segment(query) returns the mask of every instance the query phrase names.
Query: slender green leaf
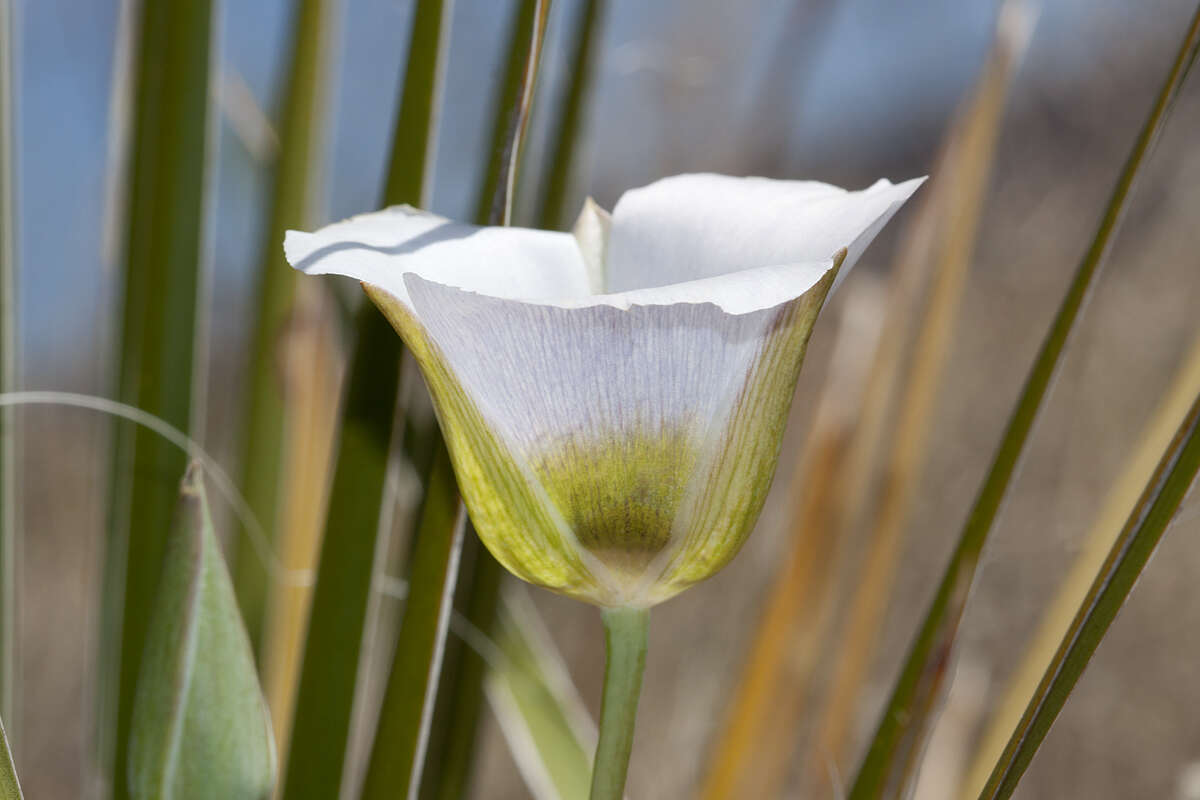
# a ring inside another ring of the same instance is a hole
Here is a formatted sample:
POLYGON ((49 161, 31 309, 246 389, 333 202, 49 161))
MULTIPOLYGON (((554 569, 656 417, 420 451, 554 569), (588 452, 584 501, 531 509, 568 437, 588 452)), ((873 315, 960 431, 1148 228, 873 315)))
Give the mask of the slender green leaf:
POLYGON ((584 126, 586 105, 592 87, 606 8, 606 0, 584 0, 582 10, 578 12, 576 29, 573 38, 569 84, 557 126, 547 165, 548 175, 537 215, 538 227, 545 229, 559 229, 567 227, 573 222, 568 215, 574 210, 567 207, 568 197, 584 126))
MULTIPOLYGON (((15 155, 13 149, 15 122, 13 112, 14 57, 13 38, 13 11, 9 0, 0 0, 0 392, 15 391, 17 371, 16 320, 16 270, 14 180, 15 155)), ((13 720, 14 710, 16 656, 16 584, 19 572, 16 564, 19 514, 17 507, 19 496, 16 487, 16 410, 11 408, 0 409, 0 716, 13 720)))
POLYGON ((1 721, 0 724, 0 800, 22 800, 23 796, 19 783, 14 762, 9 744, 7 734, 1 721))
MULTIPOLYGON (((482 653, 459 638, 451 638, 446 642, 434 718, 431 724, 427 756, 419 797, 423 800, 454 800, 466 795, 470 782, 484 695, 484 682, 489 666, 482 653)), ((500 590, 505 572, 503 568, 481 544, 472 530, 468 530, 468 538, 464 541, 459 589, 454 609, 464 623, 485 636, 494 631, 500 590)))
POLYGON ((184 478, 177 526, 168 546, 146 639, 132 720, 128 770, 131 796, 140 800, 267 800, 275 780, 276 759, 271 727, 247 634, 240 616, 231 580, 220 551, 204 491, 202 470, 195 463, 184 478))
POLYGON ((983 788, 1042 678, 1044 670, 1070 629, 1076 613, 1115 541, 1123 529, 1130 508, 1135 505, 1145 485, 1153 476, 1162 452, 1169 446, 1196 395, 1200 393, 1200 332, 1198 328, 1188 349, 1152 415, 1137 435, 1136 444, 1125 452, 1119 476, 1109 484, 1086 533, 1074 548, 1069 569, 1063 572, 1051 602, 1040 610, 1040 622, 1024 645, 1020 662, 1009 674, 1002 689, 989 704, 986 722, 972 750, 968 768, 960 781, 958 797, 975 798, 983 788))
POLYGON ((505 593, 495 644, 498 657, 492 658, 486 684, 489 700, 529 789, 540 800, 588 800, 591 778, 591 755, 596 745, 597 731, 548 636, 527 593, 521 589, 505 593))
POLYGON ((927 614, 910 650, 849 796, 853 800, 891 796, 904 790, 900 784, 921 749, 929 719, 948 666, 957 629, 983 546, 1012 478, 1071 331, 1100 266, 1108 252, 1140 171, 1165 123, 1175 99, 1200 46, 1200 13, 1198 9, 1175 61, 1126 162, 1089 249, 1081 261, 1030 372, 996 454, 927 614))
MULTIPOLYGON (((523 139, 536 86, 538 61, 550 8, 549 0, 522 0, 515 13, 506 52, 506 68, 499 101, 494 110, 488 171, 477 201, 477 223, 490 225, 511 224, 513 199, 523 139)), ((418 796, 427 800, 457 800, 465 795, 469 787, 484 696, 483 682, 488 667, 480 653, 460 640, 445 641, 442 665, 433 717, 428 721, 427 749, 418 796)), ((459 580, 454 599, 455 611, 474 629, 488 636, 494 629, 504 570, 483 546, 468 525, 468 535, 464 538, 459 580)))
POLYGON ((504 76, 497 95, 485 177, 477 197, 475 219, 480 224, 509 224, 512 200, 512 185, 517 176, 516 162, 520 155, 524 130, 532 100, 537 61, 551 0, 520 0, 509 30, 504 76))
MULTIPOLYGON (((297 694, 283 795, 288 800, 336 798, 341 786, 377 539, 398 390, 401 340, 374 305, 365 302, 357 313, 355 343, 348 370, 345 404, 297 694)), ((451 6, 440 0, 421 0, 417 4, 410 37, 408 64, 402 86, 384 202, 422 204, 434 125, 434 106, 439 89, 438 73, 451 6)))
POLYGON ((1045 673, 980 796, 981 800, 1003 800, 1010 797, 1100 643, 1125 601, 1200 470, 1200 398, 1199 394, 1143 492, 1095 578, 1068 631, 1046 669, 1045 673))
POLYGON ((417 796, 429 722, 433 712, 443 648, 451 614, 466 517, 454 487, 454 474, 444 444, 440 443, 434 459, 415 540, 408 594, 390 673, 381 708, 378 727, 362 792, 363 800, 417 796))
MULTIPOLYGON (((318 190, 325 120, 322 114, 329 13, 327 0, 300 0, 296 9, 290 69, 280 125, 280 152, 275 174, 270 216, 261 245, 255 320, 249 361, 243 446, 241 488, 255 515, 272 533, 278 523, 286 405, 280 374, 279 344, 292 311, 297 273, 286 263, 280 246, 286 230, 313 226, 315 200, 318 190)), ((255 551, 248 532, 241 531, 234 567, 239 600, 252 642, 259 648, 267 595, 268 573, 255 551)))
MULTIPOLYGON (((187 430, 190 422, 203 222, 210 52, 211 0, 181 0, 169 3, 144 2, 140 7, 133 85, 134 113, 126 221, 124 287, 117 398, 157 416, 180 430, 187 430)), ((156 435, 119 424, 114 443, 110 530, 106 569, 106 639, 120 648, 105 660, 116 682, 115 729, 101 716, 102 730, 115 732, 110 765, 115 798, 128 797, 126 754, 135 687, 176 495, 174 481, 186 468, 183 455, 156 435)))

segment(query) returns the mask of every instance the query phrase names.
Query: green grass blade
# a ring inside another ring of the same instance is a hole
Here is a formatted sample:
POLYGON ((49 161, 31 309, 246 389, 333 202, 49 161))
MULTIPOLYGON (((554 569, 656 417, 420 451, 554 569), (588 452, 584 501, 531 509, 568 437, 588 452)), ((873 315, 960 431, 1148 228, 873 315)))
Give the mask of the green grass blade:
MULTIPOLYGON (((135 56, 133 135, 127 200, 124 281, 117 399, 153 414, 182 431, 190 427, 204 205, 211 24, 211 0, 180 0, 169 3, 142 3, 135 56)), ((186 466, 184 456, 168 443, 142 430, 120 425, 115 432, 109 539, 106 566, 107 636, 120 650, 105 662, 115 680, 115 722, 101 717, 101 726, 114 732, 109 765, 115 798, 128 797, 126 757, 135 687, 176 496, 176 482, 186 466)))
POLYGON ((512 185, 517 176, 516 162, 520 155, 521 144, 531 102, 533 79, 536 75, 536 65, 551 0, 518 0, 518 6, 509 31, 505 72, 497 97, 486 172, 477 197, 475 219, 480 224, 509 224, 512 201, 512 185))
POLYGON ((406 203, 424 207, 428 205, 428 188, 426 177, 432 159, 436 128, 436 103, 448 50, 448 38, 452 5, 441 0, 417 0, 410 37, 408 60, 393 135, 388 174, 384 191, 384 202, 389 205, 406 203))
POLYGON ((978 496, 961 533, 956 548, 909 653, 849 796, 853 800, 887 796, 903 790, 896 785, 921 750, 926 724, 945 675, 957 629, 983 546, 1012 478, 1071 331, 1112 241, 1140 171, 1164 126, 1175 99, 1200 46, 1200 12, 1198 8, 1175 61, 1124 166, 1093 241, 1074 274, 1068 290, 1033 365, 978 496))
POLYGON ((603 21, 606 10, 606 0, 584 0, 584 7, 579 13, 572 43, 570 81, 559 119, 547 166, 548 176, 537 217, 539 229, 567 229, 573 222, 569 215, 575 210, 567 207, 568 195, 584 127, 586 107, 593 81, 599 47, 603 32, 603 21))
MULTIPOLYGON (((261 245, 255 319, 249 363, 240 484, 256 517, 273 533, 278 522, 284 437, 285 404, 280 377, 278 346, 292 310, 297 273, 285 262, 281 246, 286 229, 307 229, 315 223, 314 214, 322 158, 325 121, 322 112, 329 13, 327 0, 301 0, 296 10, 290 70, 280 125, 280 145, 269 218, 261 245)), ((237 593, 252 643, 259 649, 268 587, 268 573, 255 551, 246 530, 240 532, 234 567, 237 593)))
MULTIPOLYGON (((494 111, 488 172, 477 201, 478 224, 510 224, 519 160, 536 87, 537 70, 550 7, 549 0, 522 0, 515 14, 506 53, 506 68, 500 101, 494 111)), ((425 745, 427 749, 418 796, 427 800, 455 800, 465 795, 469 787, 479 724, 484 698, 484 680, 488 668, 481 654, 456 638, 442 643, 445 649, 435 705, 425 745)), ((455 610, 472 628, 488 636, 494 629, 504 570, 480 542, 469 525, 460 561, 462 568, 454 600, 455 610)))
POLYGON ((2 722, 0 722, 0 800, 23 800, 23 795, 19 783, 7 735, 2 722))
POLYGON ((454 474, 444 444, 440 444, 435 454, 415 540, 407 599, 393 661, 381 707, 379 722, 361 796, 365 800, 417 796, 429 722, 433 712, 443 648, 451 614, 466 517, 455 490, 454 474))
POLYGON ((206 497, 201 469, 195 463, 183 480, 177 526, 168 544, 146 639, 133 713, 128 771, 132 796, 141 800, 172 798, 176 800, 261 800, 269 796, 275 780, 276 756, 270 721, 258 678, 250 643, 237 606, 233 586, 218 543, 206 497))
POLYGON ((390 340, 398 337, 375 308, 363 306, 356 317, 356 344, 349 368, 349 378, 337 456, 296 699, 282 796, 287 799, 336 797, 341 784, 374 557, 379 511, 385 490, 386 463, 394 416, 395 389, 399 372, 399 357, 390 340))
MULTIPOLYGON (((341 786, 376 548, 380 510, 384 500, 389 446, 392 440, 401 351, 400 339, 374 305, 366 301, 357 312, 355 344, 348 369, 344 410, 299 682, 282 796, 287 800, 336 798, 341 786)), ((443 30, 448 27, 449 5, 439 0, 419 0, 412 26, 408 63, 402 87, 384 203, 423 203, 444 39, 443 30)))
MULTIPOLYGON (((14 12, 9 0, 0 0, 0 392, 15 391, 17 387, 16 300, 16 270, 14 180, 15 157, 13 147, 15 124, 13 111, 14 63, 13 34, 14 12)), ((15 721, 16 647, 17 551, 19 515, 17 506, 19 498, 16 486, 16 410, 11 408, 0 409, 0 717, 15 721)))
POLYGON ((1094 580, 1067 633, 1049 664, 1040 683, 980 795, 981 800, 1003 800, 1010 797, 1145 566, 1200 471, 1200 398, 1199 394, 1171 444, 1166 451, 1094 580))
POLYGON ((492 659, 487 680, 487 696, 531 793, 540 800, 587 800, 590 790, 592 753, 596 747, 597 731, 548 636, 527 593, 519 587, 511 587, 519 590, 506 593, 495 640, 498 657, 492 659))
MULTIPOLYGON (((435 713, 431 726, 425 767, 419 797, 423 800, 451 800, 465 796, 469 787, 484 696, 484 680, 490 668, 482 653, 459 638, 451 638, 446 643, 435 713)), ((470 528, 463 549, 459 591, 454 610, 470 629, 486 637, 494 630, 500 591, 505 573, 503 568, 480 543, 470 528)))

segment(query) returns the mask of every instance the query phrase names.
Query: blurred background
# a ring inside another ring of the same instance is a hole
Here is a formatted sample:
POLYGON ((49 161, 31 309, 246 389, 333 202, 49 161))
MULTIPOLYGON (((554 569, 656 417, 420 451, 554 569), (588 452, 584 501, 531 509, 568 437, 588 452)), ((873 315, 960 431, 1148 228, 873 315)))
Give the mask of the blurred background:
MULTIPOLYGON (((569 189, 573 209, 589 194, 609 209, 623 191, 677 172, 702 171, 818 179, 854 188, 933 172, 954 115, 980 77, 993 37, 997 8, 991 0, 663 0, 653 3, 607 2, 579 153, 569 189)), ((1191 0, 1055 0, 1038 6, 1032 37, 1013 74, 980 223, 895 567, 894 586, 843 757, 819 752, 819 735, 797 736, 786 797, 837 797, 861 753, 977 488, 1026 372, 1194 8, 1191 0)), ((953 683, 917 796, 948 797, 980 727, 1084 541, 1095 514, 1200 333, 1200 84, 1191 81, 1150 164, 1105 273, 1094 293, 984 559, 963 623, 953 683)), ((113 170, 123 142, 113 92, 124 20, 119 0, 16 0, 15 19, 19 386, 113 396, 118 285, 113 253, 113 170)), ((19 609, 19 717, 10 724, 23 783, 30 797, 81 797, 92 783, 92 720, 111 421, 85 411, 40 407, 21 410, 22 580, 19 609)), ((1021 798, 1200 798, 1200 502, 1187 503, 1021 784, 1021 798)), ((757 533, 725 572, 657 610, 628 792, 633 799, 694 796, 790 536, 789 510, 804 481, 793 481, 838 335, 858 295, 877 294, 915 209, 909 207, 872 248, 816 327, 775 486, 757 533)), ((199 440, 231 471, 236 471, 239 396, 246 378, 252 283, 266 210, 292 3, 287 0, 218 3, 213 97, 216 138, 211 173, 205 402, 199 440)), ((333 220, 374 208, 380 194, 414 3, 401 0, 343 0, 333 17, 325 187, 318 216, 333 220)), ((456 0, 432 194, 433 211, 469 219, 500 73, 510 1, 456 0)), ((599 620, 592 608, 538 590, 531 593, 592 715, 598 712, 603 661, 599 620)), ((555 0, 522 185, 537 186, 570 69, 566 44, 581 2, 555 0)), ((488 716, 474 797, 529 797, 496 723, 488 716)), ((815 726, 838 640, 835 628, 823 641, 801 731, 815 726)), ((517 223, 533 217, 528 191, 518 195, 517 223)), ((836 588, 838 598, 854 594, 853 570, 836 588)))

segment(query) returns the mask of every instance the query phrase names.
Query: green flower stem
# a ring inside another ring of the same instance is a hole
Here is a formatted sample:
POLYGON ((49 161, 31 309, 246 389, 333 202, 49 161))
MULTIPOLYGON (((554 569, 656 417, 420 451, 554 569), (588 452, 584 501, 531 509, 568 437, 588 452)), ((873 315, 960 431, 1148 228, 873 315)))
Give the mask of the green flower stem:
POLYGON ((599 739, 594 764, 590 800, 622 800, 632 744, 647 650, 649 610, 642 608, 615 608, 602 611, 606 643, 606 662, 599 739))

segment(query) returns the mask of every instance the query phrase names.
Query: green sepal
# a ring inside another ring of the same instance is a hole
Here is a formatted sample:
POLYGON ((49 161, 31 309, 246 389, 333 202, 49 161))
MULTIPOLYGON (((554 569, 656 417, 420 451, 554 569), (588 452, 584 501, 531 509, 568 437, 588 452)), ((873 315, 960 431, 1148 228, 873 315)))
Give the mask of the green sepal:
POLYGON ((268 713, 259 683, 249 640, 214 530, 199 468, 194 464, 184 478, 176 527, 169 543, 144 650, 133 711, 128 767, 131 796, 140 800, 203 800, 264 800, 270 797, 275 782, 276 754, 268 713))

